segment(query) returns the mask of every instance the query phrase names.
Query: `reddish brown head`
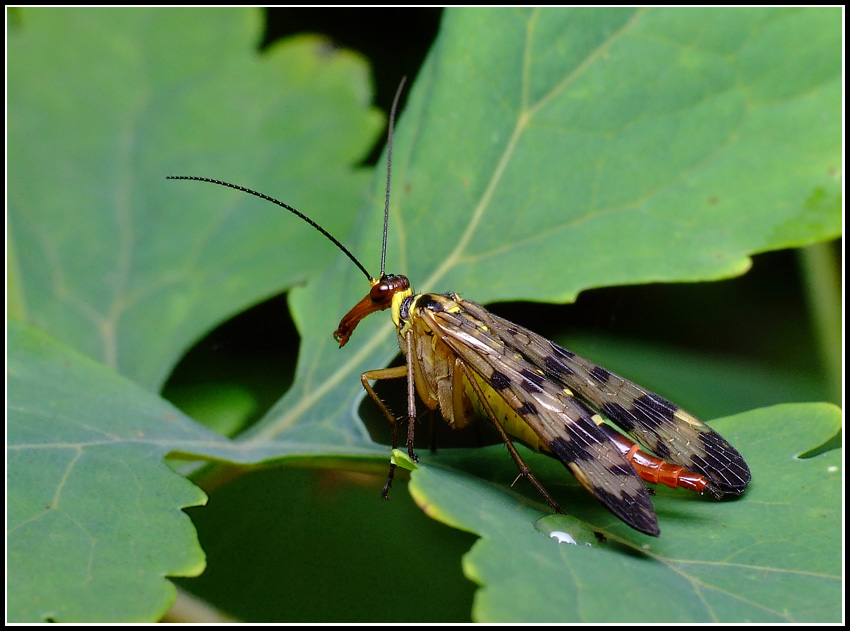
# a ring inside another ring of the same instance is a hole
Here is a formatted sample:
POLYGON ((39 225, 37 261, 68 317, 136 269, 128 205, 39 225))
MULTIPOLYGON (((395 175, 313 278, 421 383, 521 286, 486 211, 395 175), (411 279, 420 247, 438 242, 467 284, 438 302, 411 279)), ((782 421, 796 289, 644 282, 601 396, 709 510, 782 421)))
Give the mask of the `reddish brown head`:
POLYGON ((398 292, 411 290, 409 280, 404 275, 390 275, 384 274, 378 279, 370 279, 371 287, 370 292, 349 311, 342 319, 337 329, 334 333, 334 337, 341 347, 346 344, 353 331, 361 320, 371 313, 384 310, 392 306, 393 296, 398 292))

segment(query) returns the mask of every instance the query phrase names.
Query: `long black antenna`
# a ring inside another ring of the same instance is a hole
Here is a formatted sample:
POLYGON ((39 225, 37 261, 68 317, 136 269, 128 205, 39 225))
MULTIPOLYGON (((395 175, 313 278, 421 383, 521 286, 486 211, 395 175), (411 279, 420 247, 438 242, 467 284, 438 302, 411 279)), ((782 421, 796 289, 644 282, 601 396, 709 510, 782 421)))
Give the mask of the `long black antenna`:
POLYGON ((391 109, 388 128, 387 155, 387 178, 385 198, 385 209, 382 250, 380 273, 382 278, 385 274, 385 266, 388 225, 390 195, 391 173, 392 144, 393 134, 397 105, 407 77, 403 77, 397 89, 391 109))
POLYGON ((294 214, 309 224, 326 237, 349 257, 366 276, 370 283, 373 279, 365 268, 347 248, 321 226, 311 219, 296 209, 280 201, 262 193, 237 185, 223 181, 209 178, 194 176, 167 176, 166 179, 187 180, 194 180, 216 184, 223 186, 228 187, 253 195, 282 207, 294 214))

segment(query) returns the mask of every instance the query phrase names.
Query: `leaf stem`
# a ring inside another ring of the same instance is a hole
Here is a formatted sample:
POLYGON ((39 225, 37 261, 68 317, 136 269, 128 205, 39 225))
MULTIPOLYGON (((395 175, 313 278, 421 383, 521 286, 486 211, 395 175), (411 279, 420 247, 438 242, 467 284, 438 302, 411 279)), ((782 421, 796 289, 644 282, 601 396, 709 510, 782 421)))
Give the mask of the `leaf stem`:
POLYGON ((832 242, 825 242, 798 249, 800 262, 813 329, 817 342, 831 400, 840 404, 842 385, 842 338, 840 292, 840 282, 832 242))

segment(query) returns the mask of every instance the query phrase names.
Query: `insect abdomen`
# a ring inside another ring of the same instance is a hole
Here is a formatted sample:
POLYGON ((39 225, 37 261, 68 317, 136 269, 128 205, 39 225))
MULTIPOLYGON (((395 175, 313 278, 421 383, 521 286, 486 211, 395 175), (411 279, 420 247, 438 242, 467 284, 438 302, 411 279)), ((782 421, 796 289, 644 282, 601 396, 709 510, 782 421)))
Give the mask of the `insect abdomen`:
MULTIPOLYGON (((523 419, 504 398, 504 394, 498 392, 482 378, 476 375, 476 379, 492 409, 508 434, 535 451, 551 454, 552 452, 533 429, 523 419)), ((486 412, 468 381, 464 378, 464 395, 473 402, 472 407, 476 415, 482 418, 486 417, 486 412)))

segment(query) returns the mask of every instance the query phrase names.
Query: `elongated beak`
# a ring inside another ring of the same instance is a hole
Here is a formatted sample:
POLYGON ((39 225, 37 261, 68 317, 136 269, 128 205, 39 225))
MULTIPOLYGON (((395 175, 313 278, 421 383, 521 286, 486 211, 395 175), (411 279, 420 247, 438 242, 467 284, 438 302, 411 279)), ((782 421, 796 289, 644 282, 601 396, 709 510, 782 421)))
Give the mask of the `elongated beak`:
POLYGON ((342 319, 337 329, 334 333, 334 337, 341 347, 345 345, 359 322, 369 314, 392 307, 394 295, 399 292, 410 292, 410 282, 405 276, 392 274, 390 275, 384 274, 378 279, 370 279, 371 288, 369 293, 350 310, 342 319))
POLYGON ((391 306, 391 301, 375 302, 369 293, 351 309, 342 319, 339 324, 338 328, 334 333, 334 338, 339 344, 340 348, 345 345, 359 322, 368 315, 375 312, 383 310, 391 306))

